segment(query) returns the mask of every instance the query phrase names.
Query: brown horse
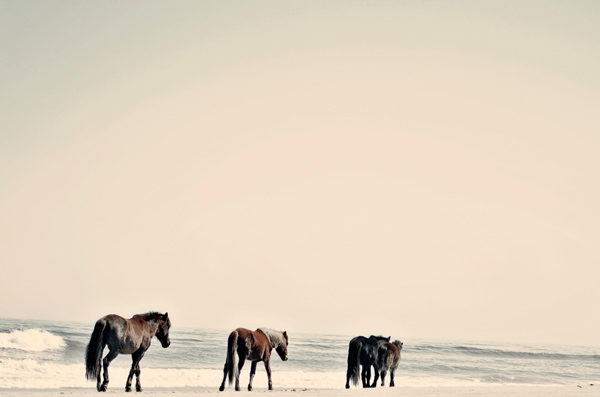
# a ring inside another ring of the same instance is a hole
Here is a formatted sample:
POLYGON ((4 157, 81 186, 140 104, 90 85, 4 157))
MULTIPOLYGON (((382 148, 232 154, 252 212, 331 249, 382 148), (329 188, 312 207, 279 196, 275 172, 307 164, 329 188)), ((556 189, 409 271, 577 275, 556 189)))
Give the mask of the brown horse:
MULTIPOLYGON (((390 382, 389 387, 395 387, 394 380, 395 372, 399 365, 401 358, 401 352, 403 345, 402 341, 396 340, 392 343, 386 342, 379 347, 378 356, 378 364, 381 375, 381 386, 384 386, 385 377, 388 372, 390 373, 390 382)), ((376 387, 376 380, 372 386, 376 387)))
POLYGON ((151 344, 151 340, 155 335, 165 349, 170 345, 169 330, 171 323, 167 313, 163 314, 155 312, 135 315, 129 320, 114 314, 105 316, 97 321, 89 343, 86 350, 86 378, 97 380, 97 391, 106 391, 109 382, 108 369, 111 362, 120 354, 131 354, 133 361, 126 385, 126 391, 130 393, 133 375, 136 374, 136 391, 141 392, 140 373, 139 363, 151 344), (104 379, 101 385, 101 359, 104 367, 104 379), (110 350, 102 361, 103 350, 106 345, 110 350))
POLYGON ((288 355, 287 349, 289 341, 286 332, 275 331, 267 328, 260 328, 254 331, 243 328, 238 328, 231 332, 228 338, 226 363, 223 370, 224 374, 223 380, 218 391, 223 391, 225 387, 225 381, 228 376, 230 386, 235 378, 235 390, 240 391, 239 380, 239 376, 246 359, 251 361, 250 379, 247 390, 252 391, 252 384, 258 362, 263 360, 268 377, 268 389, 272 391, 272 384, 270 362, 271 352, 274 347, 282 361, 288 361, 288 355), (235 365, 235 356, 236 350, 239 359, 238 366, 235 365))

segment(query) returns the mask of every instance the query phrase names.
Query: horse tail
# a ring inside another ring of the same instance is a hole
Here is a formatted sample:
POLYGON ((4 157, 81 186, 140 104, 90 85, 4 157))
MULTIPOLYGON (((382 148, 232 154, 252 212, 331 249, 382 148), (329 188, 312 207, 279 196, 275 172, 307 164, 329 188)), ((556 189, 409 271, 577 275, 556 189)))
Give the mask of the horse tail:
POLYGON ((87 346, 85 355, 86 367, 86 379, 96 380, 100 373, 100 364, 105 343, 104 342, 104 333, 106 326, 106 320, 101 319, 96 322, 89 344, 87 346))
POLYGON ((230 386, 232 385, 234 380, 237 376, 237 370, 235 355, 237 347, 238 335, 239 337, 237 330, 235 330, 228 336, 227 354, 226 363, 228 379, 228 382, 230 386))
POLYGON ((355 387, 358 385, 359 378, 360 356, 362 348, 362 344, 358 341, 352 340, 349 345, 348 358, 348 363, 347 378, 350 379, 355 387))

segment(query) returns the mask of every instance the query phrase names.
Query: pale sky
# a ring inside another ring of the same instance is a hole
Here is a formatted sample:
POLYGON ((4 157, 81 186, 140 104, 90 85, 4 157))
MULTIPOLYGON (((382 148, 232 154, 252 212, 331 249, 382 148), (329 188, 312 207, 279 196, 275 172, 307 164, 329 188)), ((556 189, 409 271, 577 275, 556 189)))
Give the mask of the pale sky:
POLYGON ((436 338, 600 344, 600 155, 600 3, 593 1, 200 1, 0 1, 0 317, 93 321, 109 312, 127 316, 150 310, 169 311, 174 325, 227 329, 264 326, 294 332, 391 335, 395 338, 436 338))

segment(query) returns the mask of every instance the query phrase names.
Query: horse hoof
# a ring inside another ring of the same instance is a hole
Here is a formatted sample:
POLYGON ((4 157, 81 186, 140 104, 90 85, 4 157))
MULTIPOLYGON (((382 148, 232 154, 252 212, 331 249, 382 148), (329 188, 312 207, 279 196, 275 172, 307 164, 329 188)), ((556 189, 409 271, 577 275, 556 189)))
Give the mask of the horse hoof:
POLYGON ((252 386, 248 386, 248 391, 252 391, 252 386))
POLYGON ((136 392, 141 392, 144 390, 140 387, 136 387, 136 392))
POLYGON ((220 392, 224 391, 224 386, 220 386, 219 389, 219 391, 222 391, 220 392))
POLYGON ((241 391, 240 387, 236 387, 235 390, 236 391, 241 391))
POLYGON ((130 392, 133 390, 129 387, 125 389, 126 392, 130 392))
POLYGON ((105 384, 101 385, 99 389, 98 390, 98 391, 103 392, 105 392, 107 389, 107 385, 103 385, 105 384))
POLYGON ((347 384, 346 386, 345 384, 345 388, 348 389, 351 387, 347 384))

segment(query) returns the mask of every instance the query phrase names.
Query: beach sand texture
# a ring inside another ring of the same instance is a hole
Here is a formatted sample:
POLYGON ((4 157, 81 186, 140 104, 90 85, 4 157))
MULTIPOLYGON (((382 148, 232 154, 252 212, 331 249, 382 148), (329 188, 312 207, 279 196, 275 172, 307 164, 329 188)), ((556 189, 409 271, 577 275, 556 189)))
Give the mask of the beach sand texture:
MULTIPOLYGON (((473 397, 497 397, 501 396, 522 397, 547 397, 596 396, 600 395, 600 386, 582 385, 575 385, 571 386, 499 386, 455 387, 411 387, 379 388, 371 389, 353 388, 349 390, 341 389, 308 389, 300 388, 276 389, 270 392, 265 388, 256 388, 251 392, 246 391, 236 392, 231 389, 227 389, 223 392, 219 392, 216 388, 204 388, 146 389, 142 394, 179 396, 183 395, 189 397, 210 395, 223 396, 264 395, 263 393, 274 396, 289 396, 298 395, 310 397, 371 397, 380 396, 427 397, 431 396, 456 397, 468 396, 473 397)), ((93 389, 86 389, 25 390, 0 390, 0 396, 7 397, 38 397, 48 395, 78 397, 94 395, 102 395, 93 389)), ((133 395, 120 390, 109 390, 105 394, 114 395, 133 395)))

